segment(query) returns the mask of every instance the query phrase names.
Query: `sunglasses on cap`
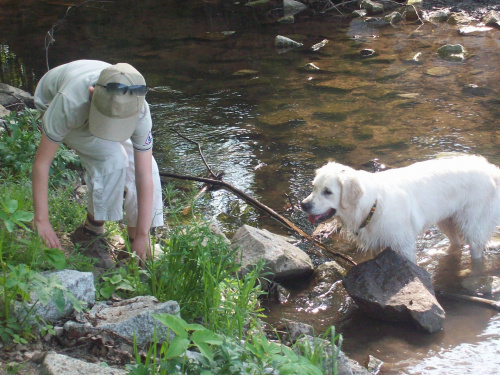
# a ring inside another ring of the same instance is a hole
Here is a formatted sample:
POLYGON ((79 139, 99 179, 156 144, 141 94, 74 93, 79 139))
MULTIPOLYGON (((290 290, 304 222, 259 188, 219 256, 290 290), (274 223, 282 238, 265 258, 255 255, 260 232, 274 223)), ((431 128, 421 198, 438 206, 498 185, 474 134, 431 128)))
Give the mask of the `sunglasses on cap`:
POLYGON ((104 87, 108 93, 116 95, 125 95, 128 91, 132 95, 145 96, 147 90, 147 86, 143 85, 134 85, 130 86, 120 83, 113 83, 113 82, 106 85, 96 84, 98 86, 104 87))

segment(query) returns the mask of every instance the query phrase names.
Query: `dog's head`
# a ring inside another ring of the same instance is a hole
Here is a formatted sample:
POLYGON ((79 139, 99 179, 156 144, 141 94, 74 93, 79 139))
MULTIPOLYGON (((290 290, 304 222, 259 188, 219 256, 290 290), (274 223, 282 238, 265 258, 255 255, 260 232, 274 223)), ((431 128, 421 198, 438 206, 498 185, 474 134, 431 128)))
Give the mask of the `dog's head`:
POLYGON ((313 181, 313 190, 311 194, 301 202, 301 206, 304 211, 309 214, 309 220, 312 224, 326 220, 339 213, 348 210, 352 210, 357 204, 364 192, 364 190, 357 177, 357 172, 352 168, 336 163, 331 162, 316 171, 316 175, 313 181))

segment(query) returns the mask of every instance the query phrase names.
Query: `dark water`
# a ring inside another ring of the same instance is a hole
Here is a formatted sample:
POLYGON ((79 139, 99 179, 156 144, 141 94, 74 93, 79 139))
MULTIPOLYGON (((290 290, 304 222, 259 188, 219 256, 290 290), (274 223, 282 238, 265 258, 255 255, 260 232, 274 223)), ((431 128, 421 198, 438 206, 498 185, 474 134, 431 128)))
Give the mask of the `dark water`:
MULTIPOLYGON (((0 1, 0 81, 32 90, 47 68, 79 58, 131 63, 142 72, 153 91, 147 94, 154 118, 155 156, 163 170, 184 174, 201 175, 207 172, 195 146, 179 137, 173 130, 201 143, 205 157, 213 169, 225 172, 225 180, 286 215, 310 233, 313 229, 301 212, 284 212, 288 202, 296 203, 307 195, 314 170, 331 158, 359 169, 362 163, 374 158, 392 166, 401 166, 448 152, 477 153, 500 165, 498 118, 500 114, 500 30, 492 30, 476 36, 460 36, 456 27, 445 24, 375 28, 358 20, 309 12, 300 13, 293 24, 278 24, 280 10, 273 6, 263 11, 224 1, 150 1, 90 2, 89 6, 71 10, 53 32, 54 44, 44 51, 46 32, 66 14, 67 6, 61 1, 11 1, 0 1), (469 53, 465 62, 449 62, 438 57, 437 49, 443 45, 461 43, 469 53), (302 43, 303 47, 281 53, 273 46, 276 35, 284 35, 302 43), (369 58, 362 58, 359 51, 372 48, 377 54, 369 58), (329 42, 314 53, 309 47, 325 39, 329 42), (321 69, 312 72, 303 68, 309 62, 321 69)), ((432 374, 500 374, 500 320, 495 312, 461 303, 442 300, 447 316, 443 332, 431 335, 417 332, 410 326, 383 323, 359 315, 349 298, 340 299, 329 296, 314 301, 304 297, 296 286, 289 304, 267 306, 268 321, 275 322, 284 317, 311 323, 319 332, 334 324, 344 335, 344 351, 363 364, 370 354, 385 361, 383 373, 432 374)), ((468 252, 457 262, 446 255, 447 242, 439 232, 431 230, 419 242, 419 264, 434 275, 436 287, 454 288, 468 268, 468 252)), ((285 230, 225 191, 211 192, 207 214, 217 218, 229 235, 241 224, 248 223, 286 234, 285 230)), ((487 251, 488 274, 500 276, 500 252, 497 245, 487 251)), ((360 260, 362 256, 341 239, 335 238, 333 246, 360 260)), ((315 257, 316 265, 327 259, 315 257)))

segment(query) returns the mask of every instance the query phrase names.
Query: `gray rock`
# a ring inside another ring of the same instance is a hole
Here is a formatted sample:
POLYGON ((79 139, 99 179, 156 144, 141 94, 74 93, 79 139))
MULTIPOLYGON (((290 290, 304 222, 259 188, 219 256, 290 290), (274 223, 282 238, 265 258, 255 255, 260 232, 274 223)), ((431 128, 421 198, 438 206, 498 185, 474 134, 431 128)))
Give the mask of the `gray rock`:
POLYGON ((385 16, 384 16, 383 20, 387 22, 392 25, 395 25, 400 23, 403 19, 402 15, 398 12, 393 12, 389 14, 385 16))
POLYGON ((283 0, 283 6, 285 18, 287 16, 292 16, 299 13, 304 10, 308 8, 307 5, 304 4, 300 2, 293 0, 283 0))
POLYGON ((0 83, 0 105, 5 107, 14 106, 18 104, 25 106, 29 108, 34 108, 34 97, 29 93, 20 89, 11 86, 4 83, 0 83))
POLYGON ((242 270, 244 270, 256 264, 260 260, 264 260, 266 265, 266 270, 272 273, 271 277, 278 281, 294 278, 312 273, 313 269, 313 265, 309 256, 300 249, 284 240, 281 236, 276 235, 266 230, 258 229, 244 224, 234 235, 232 241, 232 247, 237 247, 241 257, 242 270))
POLYGON ((362 9, 366 9, 369 14, 374 14, 383 13, 384 11, 384 6, 380 3, 374 1, 368 0, 362 0, 361 4, 360 5, 362 9))
POLYGON ((426 271, 390 249, 386 249, 375 258, 369 261, 354 266, 343 280, 344 287, 363 312, 376 318, 389 321, 411 321, 419 328, 432 333, 441 330, 445 316, 445 312, 436 300, 430 274, 426 271))
POLYGON ((447 9, 443 9, 434 11, 428 13, 427 18, 430 22, 438 23, 439 22, 446 22, 450 16, 451 12, 447 9))
POLYGON ((314 336, 314 330, 313 326, 310 325, 305 323, 292 321, 286 321, 285 324, 287 330, 289 334, 289 336, 290 342, 294 343, 298 338, 305 335, 310 336, 314 336))
POLYGON ((407 4, 405 10, 405 16, 406 20, 417 20, 420 16, 423 3, 423 1, 421 0, 407 0, 407 4))
POLYGON ((457 61, 461 61, 465 60, 465 56, 467 52, 463 46, 459 44, 454 44, 456 45, 445 45, 439 48, 438 50, 438 54, 441 58, 451 60, 457 61))
POLYGON ((365 9, 360 9, 352 12, 352 16, 355 17, 364 17, 368 15, 368 11, 365 9))
POLYGON ((500 28, 500 13, 496 11, 492 10, 482 19, 483 23, 488 26, 493 26, 499 28, 500 28))
POLYGON ((154 296, 142 296, 114 303, 113 305, 101 304, 96 305, 89 311, 85 315, 81 314, 78 318, 79 322, 69 321, 64 325, 65 331, 71 336, 75 337, 107 331, 133 342, 134 333, 135 334, 138 346, 143 346, 147 344, 152 340, 155 331, 159 343, 175 336, 172 332, 169 333, 167 328, 155 319, 152 315, 159 314, 169 314, 179 316, 179 306, 177 302, 173 301, 168 301, 160 304, 154 296))
MULTIPOLYGON (((94 276, 91 272, 81 272, 74 270, 63 270, 61 271, 48 272, 43 274, 46 278, 57 277, 60 281, 62 286, 77 299, 88 305, 93 305, 95 301, 94 276)), ((37 295, 33 292, 31 295, 31 302, 27 304, 28 310, 35 304, 34 308, 31 312, 32 315, 37 315, 45 320, 49 322, 54 322, 62 318, 70 316, 74 310, 72 304, 65 298, 66 303, 63 312, 60 312, 53 301, 45 305, 39 304, 37 295)), ((15 309, 17 315, 24 318, 26 309, 20 307, 15 309)))
POLYGON ((43 361, 41 371, 41 375, 80 375, 84 374, 101 375, 124 375, 130 372, 126 371, 126 370, 90 363, 57 353, 48 353, 43 361))

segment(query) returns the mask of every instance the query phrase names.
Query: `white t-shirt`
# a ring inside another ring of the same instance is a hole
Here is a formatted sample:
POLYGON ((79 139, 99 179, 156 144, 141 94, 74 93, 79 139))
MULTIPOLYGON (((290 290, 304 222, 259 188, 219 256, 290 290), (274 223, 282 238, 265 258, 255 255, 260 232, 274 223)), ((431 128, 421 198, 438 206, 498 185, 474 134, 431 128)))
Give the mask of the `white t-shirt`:
MULTIPOLYGON (((62 65, 48 71, 40 80, 35 91, 35 106, 43 113, 42 122, 42 128, 45 135, 53 142, 64 142, 78 153, 88 173, 92 176, 103 175, 128 166, 128 161, 120 147, 120 143, 97 138, 90 133, 88 121, 91 101, 89 87, 95 85, 102 70, 111 65, 102 61, 90 60, 79 60, 62 65)), ((153 144, 151 132, 152 122, 148 103, 145 102, 136 128, 130 139, 136 151, 145 151, 151 149, 153 144)))

